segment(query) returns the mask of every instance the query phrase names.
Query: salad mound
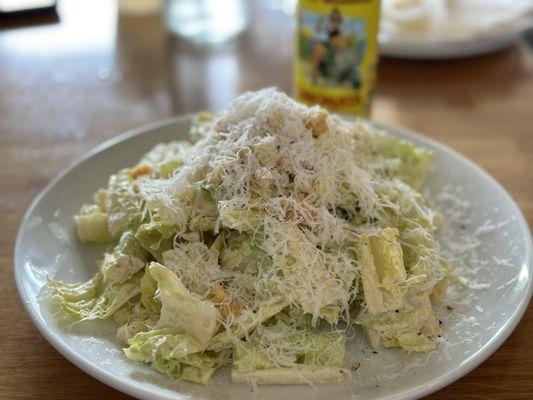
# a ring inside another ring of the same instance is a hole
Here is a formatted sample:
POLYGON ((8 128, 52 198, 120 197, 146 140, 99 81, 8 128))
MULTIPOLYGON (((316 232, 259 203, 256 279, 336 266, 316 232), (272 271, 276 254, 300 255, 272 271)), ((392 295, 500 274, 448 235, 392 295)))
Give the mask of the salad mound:
POLYGON ((78 320, 115 318, 118 338, 128 359, 149 364, 153 368, 176 379, 207 383, 218 367, 229 365, 233 382, 294 384, 343 380, 349 373, 344 367, 347 330, 360 325, 371 347, 398 347, 411 352, 428 352, 438 347, 435 339, 441 332, 431 304, 444 299, 450 268, 439 253, 436 231, 442 222, 440 216, 430 208, 420 191, 431 163, 431 153, 373 128, 364 122, 347 122, 318 107, 307 108, 273 89, 243 94, 217 115, 198 114, 190 130, 191 141, 155 145, 136 165, 110 176, 108 187, 98 190, 92 204, 84 205, 74 219, 79 239, 85 243, 110 243, 97 274, 85 283, 71 284, 50 280, 49 287, 62 310, 78 320))

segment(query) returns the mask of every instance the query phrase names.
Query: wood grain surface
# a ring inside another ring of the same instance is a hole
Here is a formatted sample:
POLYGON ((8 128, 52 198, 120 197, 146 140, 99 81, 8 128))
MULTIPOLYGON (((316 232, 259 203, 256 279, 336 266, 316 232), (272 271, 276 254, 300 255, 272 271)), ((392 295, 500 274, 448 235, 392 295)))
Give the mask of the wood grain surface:
MULTIPOLYGON (((158 16, 118 16, 112 1, 61 2, 58 18, 34 17, 28 27, 25 20, 0 19, 0 399, 124 399, 128 397, 95 380, 67 361, 47 343, 33 326, 18 297, 13 278, 12 254, 19 223, 26 207, 56 174, 95 145, 124 131, 171 115, 203 109, 216 110, 243 91, 273 85, 290 92, 293 18, 261 2, 254 5, 254 18, 248 32, 237 43, 216 49, 196 49, 168 37, 158 16)), ((494 176, 509 192, 525 214, 531 227, 533 220, 533 57, 523 42, 495 54, 466 60, 429 62, 382 59, 379 69, 379 78, 372 114, 376 120, 407 127, 440 141, 470 158, 494 176)), ((428 397, 434 399, 533 399, 533 312, 529 309, 521 323, 503 346, 477 369, 453 384, 428 397)))

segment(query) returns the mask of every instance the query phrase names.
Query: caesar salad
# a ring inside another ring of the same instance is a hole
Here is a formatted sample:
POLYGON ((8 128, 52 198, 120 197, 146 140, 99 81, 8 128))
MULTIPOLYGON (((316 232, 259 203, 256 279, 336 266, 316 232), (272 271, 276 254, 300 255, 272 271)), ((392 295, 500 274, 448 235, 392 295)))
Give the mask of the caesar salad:
POLYGON ((134 165, 110 176, 108 186, 97 191, 91 204, 83 205, 73 220, 81 243, 108 243, 97 273, 86 282, 72 284, 49 279, 48 286, 61 311, 75 321, 114 319, 117 325, 116 338, 131 361, 142 362, 172 378, 206 384, 219 367, 229 366, 233 383, 290 384, 341 381, 350 375, 345 345, 350 336, 362 332, 371 347, 401 348, 409 352, 427 352, 438 348, 437 337, 442 333, 432 305, 445 300, 449 279, 454 277, 450 265, 440 252, 437 234, 443 218, 431 208, 422 191, 432 157, 430 152, 378 130, 363 121, 349 122, 318 107, 305 107, 272 88, 242 95, 216 115, 202 113, 195 116, 189 140, 156 145, 134 165))

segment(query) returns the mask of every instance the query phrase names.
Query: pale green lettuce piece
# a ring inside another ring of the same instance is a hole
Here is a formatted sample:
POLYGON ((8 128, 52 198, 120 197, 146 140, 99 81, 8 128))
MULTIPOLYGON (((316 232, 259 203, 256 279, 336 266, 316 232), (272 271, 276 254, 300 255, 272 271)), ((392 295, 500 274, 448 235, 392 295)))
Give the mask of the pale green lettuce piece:
POLYGON ((84 243, 107 243, 113 241, 113 237, 109 231, 108 226, 108 214, 102 211, 98 205, 84 205, 79 214, 74 217, 77 235, 80 241, 84 243))
POLYGON ((388 159, 394 159, 398 160, 397 165, 389 166, 388 170, 389 174, 393 173, 409 185, 417 189, 421 187, 425 181, 430 166, 432 162, 432 153, 429 151, 414 145, 408 142, 389 135, 377 136, 375 142, 376 146, 375 151, 380 155, 388 159))
POLYGON ((174 249, 163 252, 163 263, 166 267, 180 276, 181 283, 189 290, 204 297, 210 290, 214 282, 219 281, 221 276, 220 268, 218 264, 218 250, 210 248, 202 242, 197 242, 177 243, 174 249))
POLYGON ((431 227, 424 226, 420 221, 409 220, 411 221, 404 221, 400 236, 404 253, 404 259, 405 267, 408 273, 408 281, 413 282, 409 285, 416 285, 417 290, 428 290, 434 287, 445 275, 445 269, 438 254, 438 245, 431 227))
POLYGON ((171 142, 169 143, 161 143, 155 146, 147 153, 143 156, 138 165, 148 165, 154 169, 156 177, 161 178, 168 178, 178 169, 184 164, 186 157, 186 152, 190 147, 190 142, 171 142))
POLYGON ((320 309, 319 316, 319 317, 326 320, 326 321, 332 325, 334 325, 338 323, 340 315, 341 309, 339 306, 327 306, 320 309))
POLYGON ((143 306, 152 312, 160 313, 161 308, 161 303, 157 296, 157 292, 158 286, 157 281, 153 279, 150 273, 148 268, 146 268, 143 276, 140 282, 141 298, 141 302, 143 306))
POLYGON ((403 263, 403 255, 401 246, 396 240, 398 234, 398 230, 394 228, 385 228, 380 230, 374 234, 366 234, 362 235, 356 244, 356 249, 358 258, 361 268, 361 277, 366 305, 370 314, 376 315, 391 310, 401 307, 402 303, 402 289, 401 284, 406 280, 406 272, 403 263))
POLYGON ((229 270, 237 270, 242 271, 249 265, 256 262, 256 258, 252 251, 251 240, 251 235, 244 233, 238 233, 233 231, 227 238, 220 256, 220 264, 222 269, 229 270))
POLYGON ((116 337, 119 342, 127 346, 128 341, 138 333, 152 330, 155 325, 156 325, 159 318, 159 313, 155 313, 138 303, 133 304, 126 304, 114 313, 113 317, 118 326, 116 337))
POLYGON ((209 350, 219 351, 225 349, 231 348, 238 338, 241 338, 253 331, 255 328, 263 322, 282 311, 288 304, 280 297, 275 297, 260 304, 257 309, 253 310, 247 309, 235 320, 231 327, 215 336, 208 345, 209 350))
POLYGON ((144 268, 145 262, 137 257, 125 254, 116 255, 111 253, 105 253, 102 268, 102 272, 106 283, 121 283, 131 278, 136 273, 144 268))
POLYGON ((172 248, 173 242, 173 238, 176 233, 176 229, 172 227, 153 221, 143 224, 139 227, 135 235, 136 238, 144 249, 151 253, 156 260, 161 261, 163 252, 164 252, 172 248))
POLYGON ((423 352, 432 351, 438 346, 432 337, 441 334, 441 331, 437 319, 432 308, 428 293, 423 291, 422 293, 408 293, 405 297, 404 305, 396 310, 383 313, 379 315, 372 315, 364 311, 357 318, 356 323, 360 324, 364 329, 367 335, 368 340, 373 347, 378 347, 382 345, 386 347, 400 347, 409 351, 423 352))
POLYGON ((342 380, 345 376, 345 371, 341 368, 344 360, 345 352, 345 335, 339 332, 321 333, 303 328, 296 328, 279 320, 274 326, 261 326, 256 329, 247 342, 242 341, 237 344, 234 354, 234 367, 232 371, 232 380, 236 382, 251 381, 262 384, 285 384, 333 381, 342 380))
POLYGON ((140 245, 131 231, 125 231, 122 235, 117 245, 112 252, 104 254, 104 258, 101 270, 106 283, 121 283, 131 278, 137 272, 144 268, 147 257, 147 253, 140 245))
POLYGON ((254 231, 260 224, 260 219, 258 213, 252 210, 243 209, 229 201, 220 201, 217 203, 218 207, 218 211, 222 225, 231 229, 234 229, 240 232, 247 231, 254 231))
POLYGON ((53 297, 61 308, 79 320, 106 319, 110 317, 122 306, 130 299, 139 294, 140 290, 140 280, 143 272, 138 272, 123 283, 106 283, 100 270, 92 279, 84 283, 70 284, 52 280, 48 280, 48 286, 51 288, 53 297))
POLYGON ((135 184, 129 173, 130 169, 125 169, 110 177, 105 203, 105 207, 108 212, 108 227, 110 232, 113 237, 118 237, 124 232, 128 230, 136 230, 141 223, 143 218, 141 206, 141 197, 135 184))
POLYGON ((261 325, 252 333, 247 341, 238 341, 235 352, 235 365, 239 371, 246 371, 269 368, 274 366, 283 367, 292 367, 296 364, 300 364, 320 366, 341 367, 344 362, 346 337, 342 332, 320 332, 307 327, 298 327, 282 321, 278 321, 272 325, 261 325), (262 352, 265 354, 269 362, 263 359, 258 366, 254 356, 262 352))
POLYGON ((125 254, 134 256, 146 262, 148 256, 148 252, 143 248, 139 241, 135 238, 135 234, 131 231, 125 231, 121 236, 119 241, 117 245, 113 250, 115 254, 125 254))
POLYGON ((188 227, 190 231, 196 232, 207 231, 214 231, 218 215, 217 203, 214 200, 214 195, 213 191, 208 190, 200 186, 196 191, 191 209, 192 209, 190 222, 188 227))
POLYGON ((198 341, 187 335, 173 332, 171 329, 160 329, 147 332, 143 332, 139 333, 129 340, 129 347, 123 350, 127 357, 133 361, 149 363, 152 368, 173 378, 195 382, 204 384, 208 383, 216 368, 215 360, 208 356, 201 354, 202 346, 198 341))
POLYGON ((324 307, 339 304, 347 295, 352 282, 356 274, 356 269, 352 262, 338 262, 334 255, 324 252, 308 240, 303 232, 298 227, 287 224, 281 226, 282 231, 267 232, 272 236, 268 239, 274 242, 278 238, 286 242, 286 247, 281 251, 270 254, 274 265, 280 273, 281 284, 278 289, 288 302, 299 304, 304 312, 312 314, 315 318, 315 322, 324 307))
POLYGON ((217 309, 211 302, 202 300, 199 296, 188 291, 183 285, 177 275, 162 265, 154 262, 148 266, 151 277, 158 283, 159 293, 159 299, 161 303, 161 316, 156 328, 169 328, 188 335, 197 340, 204 349, 218 329, 219 324, 218 322, 219 314, 217 309))

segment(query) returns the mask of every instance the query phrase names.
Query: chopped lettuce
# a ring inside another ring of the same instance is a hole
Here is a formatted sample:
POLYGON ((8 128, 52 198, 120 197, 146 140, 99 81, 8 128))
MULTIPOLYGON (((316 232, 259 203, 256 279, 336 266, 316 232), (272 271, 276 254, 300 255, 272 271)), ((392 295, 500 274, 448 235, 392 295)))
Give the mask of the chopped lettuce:
POLYGON ((145 308, 153 312, 159 313, 161 309, 161 303, 159 299, 157 293, 158 287, 157 280, 153 279, 148 268, 146 268, 144 274, 141 279, 140 282, 141 302, 145 308))
POLYGON ((255 262, 255 258, 252 251, 251 240, 251 235, 244 233, 232 232, 227 239, 220 258, 220 264, 222 269, 231 270, 244 270, 251 263, 255 262))
POLYGON ((83 283, 73 284, 69 284, 53 280, 48 280, 48 285, 52 291, 52 295, 62 309, 77 319, 81 320, 102 319, 107 319, 130 299, 139 294, 140 290, 139 283, 143 272, 136 273, 129 279, 123 282, 117 283, 106 283, 103 274, 100 270, 91 280, 83 283))
POLYGON ((261 303, 258 308, 253 310, 245 310, 234 322, 231 327, 229 327, 224 331, 216 335, 209 344, 208 349, 211 350, 218 351, 232 347, 236 339, 236 338, 243 337, 252 331, 263 322, 282 311, 286 307, 287 303, 280 297, 276 297, 261 303))
POLYGON ((177 275, 160 264, 153 262, 148 266, 151 277, 158 283, 159 297, 161 304, 161 316, 156 328, 169 328, 188 335, 197 340, 204 349, 217 330, 219 325, 218 321, 219 315, 217 309, 211 302, 203 300, 197 295, 188 291, 183 285, 177 275))
POLYGON ((76 226, 77 235, 81 242, 86 243, 105 243, 113 241, 113 237, 108 228, 108 214, 102 211, 98 205, 84 205, 81 209, 79 214, 74 217, 74 221, 76 226))
MULTIPOLYGON (((332 265, 331 257, 326 256, 318 249, 312 245, 301 230, 291 225, 282 225, 281 235, 286 239, 286 247, 281 248, 279 252, 271 254, 274 264, 281 273, 280 286, 276 289, 283 294, 288 303, 298 303, 304 312, 316 315, 326 306, 337 305, 342 299, 342 294, 346 293, 345 288, 350 287, 356 273, 352 263, 339 262, 332 265)), ((277 232, 272 232, 274 238, 277 232)))
POLYGON ((362 235, 356 244, 357 253, 361 268, 361 276, 364 293, 364 298, 367 307, 370 314, 374 315, 399 308, 402 304, 402 289, 401 284, 406 280, 406 272, 403 263, 403 255, 401 246, 396 240, 398 234, 398 230, 393 228, 386 228, 380 230, 374 234, 366 234, 362 235))
POLYGON ((178 169, 183 165, 186 157, 186 150, 190 147, 190 143, 186 142, 169 142, 171 143, 160 144, 156 145, 153 149, 143 156, 138 165, 149 165, 154 171, 157 178, 168 178, 178 169))
POLYGON ((220 276, 220 268, 218 264, 218 253, 215 249, 211 249, 202 242, 189 242, 187 243, 179 243, 171 250, 163 252, 163 264, 168 268, 180 276, 181 283, 189 290, 200 295, 204 295, 208 293, 213 283, 219 280, 220 276))
POLYGON ((128 341, 138 333, 152 330, 159 318, 159 313, 155 313, 138 303, 133 304, 126 304, 114 313, 113 317, 118 326, 116 337, 121 344, 127 345, 128 341))
POLYGON ((109 283, 121 283, 131 278, 137 272, 144 268, 147 257, 147 253, 140 245, 131 231, 125 231, 122 235, 117 245, 112 252, 105 253, 101 269, 105 281, 109 283))
POLYGON ((236 230, 240 232, 251 231, 255 230, 260 223, 259 215, 252 210, 244 209, 228 201, 218 201, 218 211, 222 225, 228 228, 236 230))
POLYGON ((141 224, 143 217, 141 206, 141 198, 136 184, 129 173, 129 169, 125 169, 110 177, 107 195, 105 201, 105 207, 108 211, 108 225, 109 231, 113 237, 119 237, 125 230, 135 230, 141 224))
POLYGON ((358 317, 356 322, 362 326, 367 334, 370 344, 374 347, 378 347, 382 345, 386 347, 400 347, 409 351, 424 352, 434 350, 437 346, 433 338, 441 333, 438 322, 431 305, 428 293, 408 293, 405 297, 404 305, 393 311, 388 311, 378 315, 373 315, 364 310, 358 317))
POLYGON ((434 237, 430 229, 422 224, 415 221, 410 221, 405 223, 400 235, 400 239, 404 250, 404 264, 408 274, 408 280, 414 283, 419 290, 429 290, 435 286, 444 277, 446 268, 438 256, 438 246, 434 237))
POLYGON ((317 379, 325 381, 343 379, 343 373, 341 369, 345 353, 345 337, 341 332, 321 333, 313 331, 308 328, 296 328, 279 320, 275 325, 258 327, 250 336, 249 341, 240 341, 235 348, 234 357, 234 367, 232 371, 232 379, 238 381, 252 380, 258 383, 274 383, 273 378, 287 380, 282 383, 304 383, 317 379))
POLYGON ((153 221, 141 225, 136 232, 135 237, 143 248, 151 254, 156 260, 161 261, 163 252, 164 252, 172 248, 173 238, 175 234, 175 229, 153 221))
POLYGON ((133 361, 149 363, 152 368, 169 376, 175 379, 180 379, 204 384, 208 383, 216 368, 216 364, 214 359, 206 355, 201 354, 202 346, 198 341, 187 335, 173 332, 171 329, 159 329, 148 332, 143 332, 136 334, 133 338, 129 340, 129 347, 124 349, 126 356, 133 361))
POLYGON ((214 200, 212 190, 207 190, 201 187, 196 190, 196 192, 192 206, 191 218, 189 224, 189 230, 201 232, 204 231, 214 231, 218 215, 217 203, 214 200))
POLYGON ((386 159, 398 161, 395 163, 389 161, 387 173, 396 175, 406 183, 417 189, 421 187, 425 180, 432 161, 432 153, 429 151, 414 145, 406 141, 394 137, 390 135, 381 135, 376 137, 374 150, 378 155, 386 159))

